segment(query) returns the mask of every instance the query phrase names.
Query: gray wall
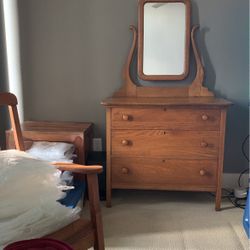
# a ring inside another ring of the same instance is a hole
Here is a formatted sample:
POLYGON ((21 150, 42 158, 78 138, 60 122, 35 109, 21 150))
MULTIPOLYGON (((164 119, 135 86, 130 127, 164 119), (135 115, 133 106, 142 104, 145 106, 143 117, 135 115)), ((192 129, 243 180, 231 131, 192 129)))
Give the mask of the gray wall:
MULTIPOLYGON (((105 138, 105 110, 100 104, 101 100, 111 95, 122 83, 121 71, 131 44, 132 37, 128 28, 130 24, 137 24, 137 0, 22 0, 18 0, 19 8, 21 44, 25 115, 25 119, 79 121, 91 121, 95 123, 95 136, 105 138)), ((199 23, 202 29, 198 38, 198 43, 203 56, 206 72, 206 78, 205 85, 214 90, 217 96, 228 98, 236 104, 229 111, 226 143, 225 172, 239 172, 248 165, 241 153, 241 144, 244 138, 248 134, 249 66, 249 36, 249 0, 194 0, 193 5, 193 23, 199 23)))
MULTIPOLYGON (((1 33, 0 40, 0 66, 1 64, 0 71, 0 90, 1 92, 8 91, 8 78, 7 74, 6 55, 5 32, 4 23, 4 18, 2 2, 1 0, 0 5, 0 18, 1 22, 0 27, 0 35, 1 33)), ((5 130, 9 128, 9 124, 8 113, 7 107, 1 107, 0 110, 0 137, 0 145, 1 149, 5 149, 5 130)))

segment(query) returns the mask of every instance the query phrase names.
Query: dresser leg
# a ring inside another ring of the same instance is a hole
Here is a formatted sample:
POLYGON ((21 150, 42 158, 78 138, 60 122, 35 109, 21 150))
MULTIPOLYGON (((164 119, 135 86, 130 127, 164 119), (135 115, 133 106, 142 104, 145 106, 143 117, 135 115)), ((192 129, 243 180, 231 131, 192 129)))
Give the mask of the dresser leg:
POLYGON ((109 208, 112 206, 111 201, 111 189, 109 188, 107 188, 106 195, 106 207, 109 208))
POLYGON ((217 188, 216 192, 215 203, 215 209, 216 211, 220 211, 221 209, 221 188, 217 188))

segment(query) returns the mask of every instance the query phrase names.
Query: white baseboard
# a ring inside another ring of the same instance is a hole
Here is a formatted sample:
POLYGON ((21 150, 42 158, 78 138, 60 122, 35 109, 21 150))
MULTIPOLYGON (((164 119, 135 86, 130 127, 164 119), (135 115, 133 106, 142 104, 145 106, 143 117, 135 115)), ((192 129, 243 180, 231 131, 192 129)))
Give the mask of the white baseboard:
MULTIPOLYGON (((238 179, 240 174, 234 174, 224 173, 223 176, 222 186, 223 188, 227 188, 232 189, 238 187, 238 179)), ((242 187, 243 187, 247 188, 249 185, 249 174, 244 174, 241 179, 241 183, 242 187)))

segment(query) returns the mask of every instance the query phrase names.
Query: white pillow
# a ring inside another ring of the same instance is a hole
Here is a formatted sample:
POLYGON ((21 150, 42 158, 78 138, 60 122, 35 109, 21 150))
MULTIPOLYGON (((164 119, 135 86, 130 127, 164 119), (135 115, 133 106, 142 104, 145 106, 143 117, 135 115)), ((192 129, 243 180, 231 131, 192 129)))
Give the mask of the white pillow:
POLYGON ((60 176, 61 172, 47 162, 35 159, 24 152, 13 150, 0 151, 0 237, 0 246, 8 244, 14 241, 44 236, 62 227, 79 218, 78 213, 80 212, 79 208, 73 209, 67 208, 56 201, 64 195, 60 186, 60 176))

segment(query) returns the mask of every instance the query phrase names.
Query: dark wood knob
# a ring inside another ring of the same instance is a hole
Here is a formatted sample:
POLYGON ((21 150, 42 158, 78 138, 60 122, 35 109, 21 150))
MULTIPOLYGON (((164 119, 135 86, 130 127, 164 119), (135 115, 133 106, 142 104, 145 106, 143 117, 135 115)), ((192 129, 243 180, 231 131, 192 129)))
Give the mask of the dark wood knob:
POLYGON ((124 140, 121 141, 122 145, 125 146, 129 145, 129 141, 124 139, 124 140))
POLYGON ((207 121, 209 119, 208 115, 204 114, 201 116, 201 117, 203 121, 207 121))
POLYGON ((201 142, 201 147, 205 148, 208 147, 208 143, 204 141, 201 142))
POLYGON ((122 173, 124 174, 128 174, 129 173, 129 169, 125 167, 123 168, 122 169, 122 173))
POLYGON ((201 171, 199 172, 201 176, 205 176, 206 175, 206 171, 202 169, 203 170, 199 170, 201 171))
POLYGON ((122 120, 127 121, 129 120, 129 115, 123 114, 122 116, 122 120))

